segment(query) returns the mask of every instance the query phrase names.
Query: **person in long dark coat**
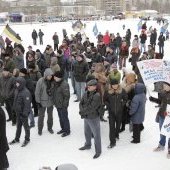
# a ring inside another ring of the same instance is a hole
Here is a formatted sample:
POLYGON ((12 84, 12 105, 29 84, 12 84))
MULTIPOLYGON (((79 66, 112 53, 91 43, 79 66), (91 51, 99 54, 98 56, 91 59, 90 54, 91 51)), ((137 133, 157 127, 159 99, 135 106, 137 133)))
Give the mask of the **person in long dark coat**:
POLYGON ((9 148, 7 139, 6 134, 6 120, 5 113, 1 107, 0 105, 0 170, 6 170, 9 166, 8 159, 6 153, 8 152, 9 148))

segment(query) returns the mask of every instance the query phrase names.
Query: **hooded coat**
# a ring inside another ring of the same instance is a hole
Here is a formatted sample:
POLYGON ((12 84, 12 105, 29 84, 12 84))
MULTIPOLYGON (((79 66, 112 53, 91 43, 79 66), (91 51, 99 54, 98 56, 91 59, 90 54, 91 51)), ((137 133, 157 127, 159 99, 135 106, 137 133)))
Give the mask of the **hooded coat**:
POLYGON ((139 124, 143 123, 145 115, 145 111, 146 97, 145 91, 146 91, 145 85, 141 83, 137 83, 135 86, 135 95, 132 100, 130 108, 130 112, 129 113, 131 116, 131 120, 133 124, 139 124))
POLYGON ((53 74, 52 70, 49 68, 47 68, 44 73, 44 77, 40 78, 37 83, 36 85, 35 96, 36 102, 41 104, 44 107, 49 107, 53 105, 52 98, 52 96, 47 93, 47 90, 51 90, 49 89, 48 88, 48 83, 52 83, 50 82, 45 78, 48 76, 52 76, 53 74))
POLYGON ((29 91, 26 87, 26 81, 23 77, 19 77, 15 80, 17 81, 15 82, 20 84, 19 87, 16 88, 15 93, 13 107, 15 111, 20 118, 28 118, 29 112, 30 114, 31 104, 31 95, 29 91))

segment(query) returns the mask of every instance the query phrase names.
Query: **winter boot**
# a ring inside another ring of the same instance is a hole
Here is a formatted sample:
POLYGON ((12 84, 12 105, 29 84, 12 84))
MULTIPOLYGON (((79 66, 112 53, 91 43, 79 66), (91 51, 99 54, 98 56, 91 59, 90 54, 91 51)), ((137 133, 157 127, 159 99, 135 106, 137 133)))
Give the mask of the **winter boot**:
POLYGON ((163 146, 159 144, 158 147, 157 147, 152 151, 156 152, 159 152, 164 150, 164 146, 163 146))
POLYGON ((25 147, 30 141, 29 140, 25 140, 22 145, 21 147, 25 147))
POLYGON ((19 140, 13 139, 15 140, 12 140, 9 144, 9 145, 13 145, 14 144, 19 143, 19 140))

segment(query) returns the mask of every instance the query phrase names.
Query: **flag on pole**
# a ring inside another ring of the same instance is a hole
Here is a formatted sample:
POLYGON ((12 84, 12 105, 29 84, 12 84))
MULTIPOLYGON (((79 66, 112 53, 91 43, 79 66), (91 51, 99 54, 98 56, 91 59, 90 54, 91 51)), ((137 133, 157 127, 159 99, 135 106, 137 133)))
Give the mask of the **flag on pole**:
POLYGON ((9 28, 11 27, 7 24, 4 29, 2 34, 4 34, 10 39, 15 42, 19 44, 21 44, 21 40, 18 34, 11 28, 9 28))
POLYGON ((164 34, 166 31, 169 25, 169 23, 167 23, 161 27, 160 32, 162 32, 164 34))
POLYGON ((96 22, 94 26, 93 25, 93 30, 94 36, 97 36, 98 34, 98 30, 96 22))
POLYGON ((142 27, 142 21, 141 19, 137 25, 138 29, 138 33, 142 27))

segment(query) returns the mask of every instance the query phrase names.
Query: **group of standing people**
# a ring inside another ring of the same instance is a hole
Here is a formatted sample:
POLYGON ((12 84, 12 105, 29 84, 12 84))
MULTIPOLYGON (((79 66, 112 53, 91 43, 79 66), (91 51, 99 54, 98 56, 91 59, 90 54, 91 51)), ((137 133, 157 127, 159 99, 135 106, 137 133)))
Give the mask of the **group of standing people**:
MULTIPOLYGON (((61 129, 56 133, 64 137, 69 136, 71 132, 68 109, 70 98, 70 86, 67 81, 70 77, 73 91, 76 96, 75 102, 79 102, 79 113, 84 122, 84 126, 85 144, 79 150, 86 150, 91 148, 91 139, 94 138, 95 148, 95 152, 94 159, 98 158, 102 153, 100 121, 108 122, 104 117, 105 112, 108 111, 109 129, 109 136, 110 142, 108 148, 116 147, 116 143, 119 139, 119 133, 125 131, 125 126, 130 123, 132 125, 133 137, 131 142, 136 144, 141 142, 141 132, 144 128, 143 124, 145 115, 146 93, 146 89, 136 63, 140 60, 156 58, 156 54, 153 45, 157 45, 153 41, 146 52, 144 39, 147 38, 144 32, 140 35, 141 42, 139 42, 137 34, 131 43, 131 32, 129 28, 126 33, 125 37, 121 37, 119 33, 115 35, 108 32, 104 35, 100 33, 97 37, 98 42, 96 47, 87 37, 83 43, 80 32, 70 39, 65 34, 61 45, 59 47, 59 39, 56 32, 52 38, 54 41, 54 50, 51 45, 47 45, 43 53, 38 48, 35 52, 30 45, 26 53, 22 45, 16 43, 14 48, 11 43, 7 43, 5 48, 1 49, 0 72, 0 93, 1 105, 5 104, 6 109, 9 117, 8 121, 12 121, 12 125, 16 125, 16 134, 14 139, 9 143, 12 145, 19 142, 21 133, 22 126, 24 127, 25 133, 25 139, 22 145, 24 148, 30 141, 30 129, 35 126, 34 117, 38 117, 38 135, 43 135, 44 119, 46 111, 47 113, 47 129, 50 134, 54 134, 53 125, 53 109, 56 107, 58 114, 61 129), (132 65, 132 70, 126 69, 126 61, 128 58, 132 65), (24 66, 24 54, 26 57, 26 66, 24 66), (141 57, 141 52, 144 47, 144 52, 141 57), (120 70, 124 71, 122 76, 120 70), (139 49, 140 43, 142 49, 139 49), (132 46, 131 51, 128 49, 132 46)), ((5 116, 0 119, 3 131, 0 135, 3 134, 3 141, 6 145, 0 140, 0 147, 7 146, 2 150, 3 162, 2 167, 7 169, 8 165, 7 157, 4 157, 8 149, 5 132, 5 116)), ((159 119, 160 128, 165 117, 161 116, 166 110, 168 96, 166 94, 165 97, 158 100, 151 98, 149 99, 160 104, 159 119)), ((160 144, 156 150, 162 150, 165 144, 165 137, 161 137, 160 144)), ((34 45, 36 45, 37 34, 34 29, 32 36, 34 45)), ((43 38, 44 33, 40 30, 39 34, 40 44, 43 44, 43 38)), ((169 83, 161 90, 169 93, 169 83)), ((2 114, 4 115, 3 109, 1 109, 2 114)))

